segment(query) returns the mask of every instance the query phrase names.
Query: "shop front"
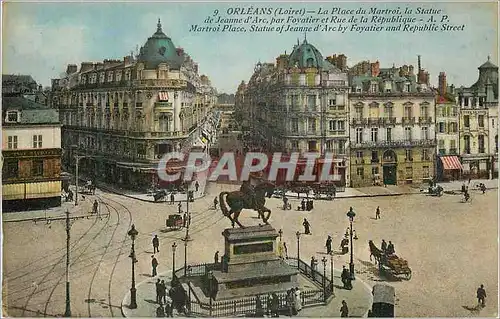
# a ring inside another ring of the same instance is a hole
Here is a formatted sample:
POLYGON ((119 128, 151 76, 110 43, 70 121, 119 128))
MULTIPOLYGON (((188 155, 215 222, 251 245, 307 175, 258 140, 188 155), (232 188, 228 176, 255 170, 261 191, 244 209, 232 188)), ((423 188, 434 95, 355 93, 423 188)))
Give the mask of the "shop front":
POLYGON ((437 163, 437 169, 438 179, 441 181, 450 181, 457 180, 461 179, 463 167, 458 157, 459 156, 440 156, 439 159, 440 159, 437 163))

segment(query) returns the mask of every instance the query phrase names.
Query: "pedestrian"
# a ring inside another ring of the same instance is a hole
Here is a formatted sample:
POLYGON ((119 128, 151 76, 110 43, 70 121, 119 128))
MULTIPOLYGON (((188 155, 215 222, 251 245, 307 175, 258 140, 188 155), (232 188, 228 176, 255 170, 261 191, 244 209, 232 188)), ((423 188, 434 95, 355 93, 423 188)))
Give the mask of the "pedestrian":
POLYGON ((387 248, 388 248, 387 244, 384 239, 382 239, 381 248, 381 249, 384 254, 387 253, 387 248))
POLYGON ((295 308, 297 312, 301 311, 302 307, 301 292, 297 286, 294 291, 295 299, 295 308))
POLYGON ((464 182, 461 187, 461 192, 464 193, 465 193, 466 187, 465 182, 464 182))
POLYGON ((164 309, 160 304, 156 310, 156 317, 165 317, 165 314, 164 309))
POLYGON ((260 295, 257 295, 255 301, 256 306, 255 311, 255 316, 258 317, 264 317, 264 310, 262 304, 262 302, 260 298, 260 295))
POLYGON ((468 185, 470 185, 471 181, 471 177, 469 177, 468 181, 468 185))
POLYGON ((195 183, 195 191, 198 192, 199 188, 199 183, 197 180, 195 183))
POLYGON ((214 199, 214 209, 217 209, 218 201, 216 196, 214 199))
POLYGON ((392 242, 390 240, 389 243, 387 246, 387 254, 390 255, 394 254, 395 252, 394 246, 392 242))
POLYGON ((306 210, 306 203, 304 197, 301 202, 301 210, 304 211, 306 210))
POLYGON ((346 238, 349 237, 349 228, 350 227, 346 228, 345 236, 346 238))
POLYGON ((167 302, 165 304, 165 315, 166 317, 170 317, 170 313, 171 305, 170 298, 167 298, 167 302))
POLYGON ((180 201, 178 204, 178 214, 182 214, 182 205, 180 201))
POLYGON ((271 297, 271 317, 279 317, 278 309, 279 307, 279 299, 276 293, 274 292, 271 297))
POLYGON ((376 218, 374 219, 380 219, 380 208, 381 207, 377 206, 376 213, 376 218))
POLYGON ((161 291, 162 293, 161 287, 161 283, 160 279, 157 279, 157 282, 155 283, 156 289, 156 302, 159 304, 161 304, 161 291))
POLYGON ((219 262, 219 251, 216 251, 214 255, 214 262, 216 266, 219 262))
POLYGON ((332 252, 332 238, 329 234, 326 241, 326 242, 327 254, 331 254, 332 252))
POLYGON ((356 240, 358 239, 358 237, 356 233, 356 230, 353 230, 353 239, 356 240))
POLYGON ((187 227, 187 222, 188 216, 186 215, 188 215, 186 211, 183 216, 183 227, 187 227))
POLYGON ((289 316, 292 317, 294 313, 294 303, 295 299, 293 291, 293 288, 291 288, 291 289, 287 291, 286 300, 287 307, 289 311, 289 316))
POLYGON ((309 235, 311 234, 310 229, 310 224, 307 220, 305 217, 302 225, 304 226, 304 234, 309 235))
POLYGON ((288 252, 286 244, 286 242, 283 242, 283 245, 285 254, 285 258, 288 259, 288 252))
POLYGON ((344 289, 349 289, 349 282, 350 274, 348 270, 347 270, 345 266, 344 265, 342 271, 341 276, 341 280, 343 284, 344 289))
POLYGON ((166 293, 167 287, 167 286, 164 280, 162 280, 160 285, 161 293, 161 301, 166 304, 166 299, 167 291, 166 293))
POLYGON ((478 303, 481 307, 485 307, 485 304, 486 292, 482 283, 479 288, 477 290, 477 295, 478 303))
POLYGON ((158 262, 154 255, 151 256, 152 260, 151 262, 152 266, 152 277, 155 277, 157 274, 157 270, 158 262))
POLYGON ((173 193, 171 193, 170 196, 170 204, 173 205, 175 200, 175 197, 173 193))
POLYGON ((192 214, 188 213, 188 224, 187 222, 188 226, 189 227, 191 223, 191 215, 192 214))
POLYGON ((342 307, 340 309, 341 317, 348 317, 349 315, 349 310, 347 304, 345 300, 342 300, 342 307))
POLYGON ((153 253, 155 253, 159 252, 159 239, 157 235, 156 234, 152 240, 152 243, 154 251, 153 253))

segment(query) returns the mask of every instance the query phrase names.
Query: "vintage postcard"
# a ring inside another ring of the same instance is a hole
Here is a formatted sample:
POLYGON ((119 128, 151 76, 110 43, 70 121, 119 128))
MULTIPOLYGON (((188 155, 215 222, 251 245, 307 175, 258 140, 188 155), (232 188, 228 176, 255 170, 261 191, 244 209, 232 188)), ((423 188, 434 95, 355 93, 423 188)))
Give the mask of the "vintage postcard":
POLYGON ((15 2, 2 3, 2 316, 11 317, 498 317, 498 37, 498 2, 362 2, 354 1, 292 2, 15 2))

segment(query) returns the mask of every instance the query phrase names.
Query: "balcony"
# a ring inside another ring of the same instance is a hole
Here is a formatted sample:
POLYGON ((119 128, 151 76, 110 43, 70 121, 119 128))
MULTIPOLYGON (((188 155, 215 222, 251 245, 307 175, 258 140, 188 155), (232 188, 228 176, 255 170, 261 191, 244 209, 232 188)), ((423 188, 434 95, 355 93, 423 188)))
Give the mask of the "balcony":
POLYGON ((379 123, 379 118, 369 118, 368 120, 368 124, 371 125, 379 125, 380 121, 379 123))
POLYGON ((171 87, 179 88, 186 87, 187 85, 187 81, 183 80, 169 79, 148 79, 144 80, 134 80, 133 83, 134 86, 143 87, 171 87))
POLYGON ((439 149, 438 152, 439 155, 441 156, 446 155, 446 149, 439 149))
POLYGON ((433 121, 432 117, 419 117, 419 120, 418 120, 420 124, 429 124, 433 123, 433 121))
POLYGON ((457 148, 450 148, 449 153, 451 155, 458 155, 457 148))
POLYGON ((351 125, 363 125, 363 120, 365 119, 361 118, 353 118, 352 121, 351 125))
POLYGON ((377 158, 372 158, 371 161, 372 165, 374 163, 379 163, 379 159, 377 158))
POLYGON ((415 117, 403 117, 402 119, 402 123, 405 124, 414 124, 415 122, 415 117))
POLYGON ((370 141, 358 143, 352 143, 351 146, 352 149, 375 148, 396 148, 421 147, 432 147, 436 145, 436 140, 432 139, 433 140, 406 140, 384 141, 372 142, 370 141))
POLYGON ((396 118, 394 117, 385 117, 387 118, 383 118, 383 123, 386 125, 395 125, 396 123, 396 118))
POLYGON ((364 164, 365 163, 364 159, 356 158, 355 161, 356 164, 364 164))

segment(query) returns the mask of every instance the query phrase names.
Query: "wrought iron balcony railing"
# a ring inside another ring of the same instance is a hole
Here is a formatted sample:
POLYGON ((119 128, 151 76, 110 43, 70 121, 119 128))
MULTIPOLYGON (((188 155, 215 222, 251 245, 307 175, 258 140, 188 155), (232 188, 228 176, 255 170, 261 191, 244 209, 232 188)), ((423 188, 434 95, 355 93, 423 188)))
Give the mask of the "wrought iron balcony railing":
POLYGON ((354 149, 365 148, 386 148, 409 147, 419 147, 417 146, 431 147, 436 145, 436 140, 432 139, 426 140, 403 140, 383 141, 373 142, 369 141, 358 143, 352 143, 350 147, 354 149))

